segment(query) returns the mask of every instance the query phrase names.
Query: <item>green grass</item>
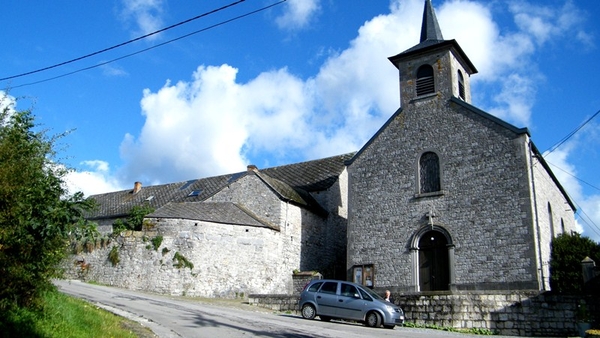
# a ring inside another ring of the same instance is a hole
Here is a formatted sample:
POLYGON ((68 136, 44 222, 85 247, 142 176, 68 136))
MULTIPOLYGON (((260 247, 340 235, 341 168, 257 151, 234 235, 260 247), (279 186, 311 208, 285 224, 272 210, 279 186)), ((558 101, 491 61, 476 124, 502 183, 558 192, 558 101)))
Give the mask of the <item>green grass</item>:
POLYGON ((35 311, 24 309, 19 309, 5 312, 0 318, 0 337, 22 337, 57 338, 102 337, 127 338, 151 336, 151 332, 137 323, 132 322, 96 307, 84 301, 56 292, 50 292, 45 295, 43 310, 35 311))
POLYGON ((497 335, 498 332, 483 328, 459 328, 447 327, 439 326, 431 324, 418 324, 406 322, 402 325, 405 327, 418 328, 422 328, 440 330, 452 332, 471 334, 482 335, 497 335))

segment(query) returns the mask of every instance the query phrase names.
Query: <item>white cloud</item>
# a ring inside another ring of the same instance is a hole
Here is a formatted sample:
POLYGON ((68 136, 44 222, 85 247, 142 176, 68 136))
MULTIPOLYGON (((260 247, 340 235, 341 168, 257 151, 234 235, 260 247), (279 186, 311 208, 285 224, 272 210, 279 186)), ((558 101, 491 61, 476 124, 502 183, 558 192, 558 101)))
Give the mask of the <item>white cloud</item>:
POLYGON ((113 64, 105 64, 100 67, 102 71, 105 76, 114 77, 127 76, 128 74, 123 68, 117 65, 113 64))
POLYGON ((589 43, 589 39, 585 31, 582 30, 581 24, 586 15, 575 6, 571 1, 567 1, 562 8, 535 5, 525 2, 512 2, 510 5, 510 11, 514 14, 515 22, 521 30, 531 36, 537 44, 541 45, 557 37, 562 37, 568 34, 579 38, 580 42, 589 43))
POLYGON ((4 91, 0 90, 0 113, 4 113, 5 112, 9 114, 15 113, 14 112, 15 107, 17 103, 17 102, 15 98, 4 91))
POLYGON ((83 165, 90 168, 90 170, 82 171, 74 171, 67 174, 65 181, 69 194, 73 194, 79 191, 83 192, 85 196, 87 196, 112 191, 122 190, 124 189, 111 174, 109 164, 104 161, 94 160, 96 161, 87 161, 80 163, 83 165))
POLYGON ((284 8, 284 13, 275 20, 278 27, 285 29, 296 29, 305 28, 310 22, 313 16, 317 13, 320 8, 319 0, 288 0, 284 8))
MULTIPOLYGON (((127 186, 140 179, 145 185, 176 181, 244 170, 250 159, 260 158, 264 154, 274 160, 290 158, 308 159, 338 154, 359 149, 399 106, 398 70, 385 59, 418 43, 423 7, 423 0, 390 1, 390 13, 374 17, 359 28, 356 38, 350 42, 349 48, 329 57, 314 76, 302 80, 284 69, 265 71, 246 83, 237 81, 237 68, 227 65, 198 67, 190 81, 168 82, 158 91, 145 90, 141 105, 145 123, 137 135, 126 135, 121 145, 121 156, 125 164, 118 173, 127 186)), ((462 0, 450 0, 435 9, 445 38, 456 39, 480 72, 473 77, 474 84, 481 83, 492 88, 484 109, 512 123, 528 126, 536 93, 535 85, 544 75, 538 72, 532 57, 544 42, 554 37, 563 37, 578 27, 573 17, 560 14, 561 8, 548 8, 548 14, 540 15, 539 26, 517 24, 514 31, 500 31, 494 19, 494 9, 489 4, 462 0), (563 29, 544 29, 549 18, 564 18, 563 29)), ((319 1, 288 1, 287 12, 277 20, 302 26, 320 8, 319 1)), ((525 11, 514 5, 511 9, 516 23, 525 11)), ((474 101, 483 94, 474 91, 474 101)))
MULTIPOLYGON (((125 21, 133 20, 136 27, 132 35, 136 37, 154 32, 162 28, 163 24, 161 16, 163 13, 163 0, 122 0, 123 8, 121 14, 125 21)), ((152 39, 158 36, 154 35, 148 38, 152 39)))

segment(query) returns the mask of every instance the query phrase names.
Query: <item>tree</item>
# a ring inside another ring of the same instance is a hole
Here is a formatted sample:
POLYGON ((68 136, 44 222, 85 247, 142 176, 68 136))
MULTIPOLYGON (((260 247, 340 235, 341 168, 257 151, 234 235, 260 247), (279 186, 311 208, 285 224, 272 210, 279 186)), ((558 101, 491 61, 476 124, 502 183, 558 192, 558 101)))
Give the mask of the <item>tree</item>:
POLYGON ((60 276, 59 264, 66 255, 69 235, 74 226, 82 217, 82 212, 92 206, 92 202, 83 199, 83 193, 77 193, 68 197, 63 179, 69 170, 55 160, 57 154, 54 149, 55 142, 66 134, 48 137, 45 131, 35 131, 34 115, 29 111, 14 111, 14 100, 7 104, 8 96, 3 96, 0 100, 1 111, 0 116, 0 310, 14 307, 29 307, 37 304, 43 291, 54 288, 51 279, 60 276))
POLYGON ((581 294, 583 291, 583 281, 581 261, 587 257, 593 259, 596 263, 600 263, 600 244, 596 243, 588 237, 583 237, 576 233, 572 234, 564 233, 553 239, 551 249, 550 274, 551 272, 550 283, 551 289, 556 292, 564 294, 581 294))

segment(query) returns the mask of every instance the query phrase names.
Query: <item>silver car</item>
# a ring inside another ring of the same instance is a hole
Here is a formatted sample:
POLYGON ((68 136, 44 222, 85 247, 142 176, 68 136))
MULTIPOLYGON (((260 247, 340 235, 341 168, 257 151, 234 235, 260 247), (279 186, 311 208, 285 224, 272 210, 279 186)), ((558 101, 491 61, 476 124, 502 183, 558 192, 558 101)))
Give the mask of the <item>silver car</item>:
POLYGON ((401 308, 391 303, 386 301, 380 296, 371 290, 355 283, 335 280, 313 280, 306 285, 301 294, 299 303, 299 307, 303 318, 308 319, 313 319, 318 315, 322 321, 328 321, 334 318, 340 319, 353 320, 361 322, 370 327, 379 327, 382 325, 386 328, 392 329, 397 325, 402 325, 404 322, 404 314, 401 308))

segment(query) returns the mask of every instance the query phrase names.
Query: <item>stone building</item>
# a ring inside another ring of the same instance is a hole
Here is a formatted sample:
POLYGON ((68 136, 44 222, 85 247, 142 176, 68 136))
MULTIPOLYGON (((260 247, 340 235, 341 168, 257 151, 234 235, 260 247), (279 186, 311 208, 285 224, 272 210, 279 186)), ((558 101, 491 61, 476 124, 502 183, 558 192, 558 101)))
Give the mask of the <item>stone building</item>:
POLYGON ((145 231, 140 233, 124 233, 109 245, 81 256, 76 260, 86 271, 82 278, 118 286, 175 294, 230 297, 250 293, 273 294, 292 293, 292 271, 316 270, 328 278, 348 279, 379 289, 388 288, 399 294, 415 294, 432 291, 513 290, 541 291, 549 288, 550 240, 558 234, 575 230, 574 206, 533 143, 527 128, 517 128, 473 106, 471 100, 470 77, 478 72, 456 41, 443 39, 431 2, 425 3, 420 44, 388 59, 399 70, 401 106, 369 141, 356 153, 260 170, 253 166, 243 172, 182 182, 145 187, 137 183, 133 189, 92 196, 100 207, 87 218, 98 223, 103 234, 111 232, 115 220, 125 218, 134 206, 148 205, 156 210, 147 217, 145 231), (106 258, 114 246, 120 251, 119 263, 113 266, 106 258), (154 251, 148 241, 161 237, 160 244, 154 251), (175 261, 179 258, 190 263, 183 269, 175 261))
POLYGON ((137 181, 133 189, 91 196, 98 204, 98 209, 88 215, 88 219, 97 223, 102 234, 112 233, 113 223, 119 219, 126 219, 134 206, 148 206, 155 210, 145 218, 143 231, 123 233, 107 245, 78 255, 76 266, 71 268, 71 276, 127 288, 171 294, 212 297, 232 297, 252 293, 293 293, 293 271, 318 271, 340 279, 345 278, 346 214, 347 183, 344 162, 353 155, 349 154, 260 170, 248 165, 248 171, 175 183, 145 187, 137 181), (108 258, 110 250, 118 251, 119 262, 112 265, 108 258), (160 243, 155 249, 151 242, 160 243))
POLYGON ((388 59, 399 70, 401 106, 385 124, 347 164, 349 186, 348 229, 348 277, 357 282, 404 292, 480 290, 549 290, 550 240, 558 234, 575 230, 574 206, 533 143, 527 129, 513 126, 473 106, 471 100, 470 77, 478 71, 455 40, 444 40, 431 3, 426 0, 419 44, 388 59))

